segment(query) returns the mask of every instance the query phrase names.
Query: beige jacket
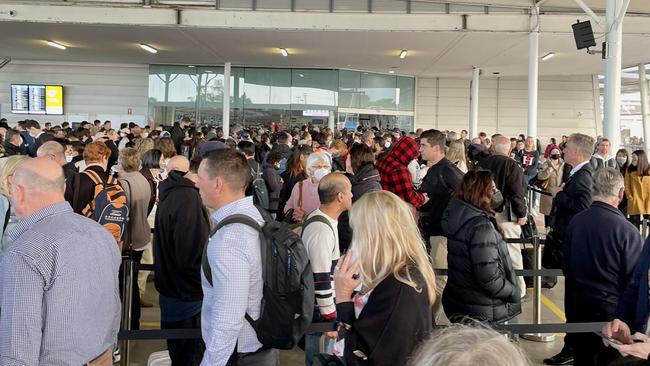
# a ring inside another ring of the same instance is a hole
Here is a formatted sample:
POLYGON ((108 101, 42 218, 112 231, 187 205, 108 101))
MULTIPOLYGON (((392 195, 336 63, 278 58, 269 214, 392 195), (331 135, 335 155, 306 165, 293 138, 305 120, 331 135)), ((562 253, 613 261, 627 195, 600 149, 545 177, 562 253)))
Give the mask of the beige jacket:
MULTIPOLYGON (((551 159, 545 161, 542 170, 538 173, 537 178, 540 180, 544 180, 549 179, 549 183, 548 187, 557 187, 561 185, 563 180, 564 162, 562 159, 558 159, 554 164, 551 159)), ((552 207, 553 198, 551 196, 541 195, 540 200, 540 213, 546 215, 550 215, 552 207)))
POLYGON ((151 229, 147 220, 148 214, 148 207, 151 196, 151 189, 149 184, 145 177, 139 172, 135 172, 121 173, 119 179, 120 183, 127 195, 127 201, 129 208, 129 221, 125 238, 125 243, 122 248, 127 250, 130 241, 134 250, 143 250, 146 245, 150 242, 151 236, 151 229))

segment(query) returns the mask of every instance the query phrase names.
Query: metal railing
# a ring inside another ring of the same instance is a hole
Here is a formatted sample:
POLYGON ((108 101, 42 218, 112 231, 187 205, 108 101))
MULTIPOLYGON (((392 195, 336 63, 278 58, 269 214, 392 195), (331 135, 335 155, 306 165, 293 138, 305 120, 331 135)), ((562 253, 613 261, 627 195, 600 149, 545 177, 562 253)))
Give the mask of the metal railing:
MULTIPOLYGON (((521 334, 523 338, 534 341, 546 342, 554 340, 554 333, 564 333, 568 332, 575 333, 600 331, 604 322, 579 323, 559 323, 541 324, 541 284, 543 276, 564 276, 561 269, 542 269, 541 262, 541 252, 544 241, 535 235, 532 239, 506 239, 506 243, 513 244, 534 245, 534 269, 514 270, 518 276, 534 276, 533 309, 533 322, 529 324, 501 324, 493 326, 497 330, 514 334, 521 334)), ((130 330, 133 275, 137 266, 139 270, 155 271, 154 265, 138 264, 128 256, 124 258, 123 305, 122 328, 118 335, 122 354, 121 365, 128 365, 130 360, 130 341, 137 340, 186 339, 202 338, 200 329, 170 329, 130 330)), ((325 323, 313 323, 308 329, 307 333, 325 332, 335 330, 335 324, 331 322, 325 323)), ((434 269, 437 275, 447 275, 447 269, 434 269)))

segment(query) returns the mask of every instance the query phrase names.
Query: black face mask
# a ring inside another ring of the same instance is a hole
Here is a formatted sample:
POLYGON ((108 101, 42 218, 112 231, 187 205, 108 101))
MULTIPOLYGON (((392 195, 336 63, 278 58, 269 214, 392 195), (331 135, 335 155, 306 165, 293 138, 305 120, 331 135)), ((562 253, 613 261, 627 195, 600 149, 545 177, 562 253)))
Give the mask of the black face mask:
POLYGON ((560 157, 561 156, 557 154, 554 154, 550 155, 550 158, 553 160, 558 160, 560 157))
POLYGON ((491 201, 491 208, 495 210, 502 206, 504 202, 504 198, 501 192, 497 189, 495 189, 491 201))

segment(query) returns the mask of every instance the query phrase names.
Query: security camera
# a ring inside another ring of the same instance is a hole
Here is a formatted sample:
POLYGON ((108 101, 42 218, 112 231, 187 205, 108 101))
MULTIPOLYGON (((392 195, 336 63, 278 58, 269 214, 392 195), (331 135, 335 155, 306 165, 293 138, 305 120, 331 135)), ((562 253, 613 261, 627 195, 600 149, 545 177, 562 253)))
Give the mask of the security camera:
POLYGON ((16 11, 14 10, 10 10, 9 12, 9 16, 14 17, 16 16, 16 11))

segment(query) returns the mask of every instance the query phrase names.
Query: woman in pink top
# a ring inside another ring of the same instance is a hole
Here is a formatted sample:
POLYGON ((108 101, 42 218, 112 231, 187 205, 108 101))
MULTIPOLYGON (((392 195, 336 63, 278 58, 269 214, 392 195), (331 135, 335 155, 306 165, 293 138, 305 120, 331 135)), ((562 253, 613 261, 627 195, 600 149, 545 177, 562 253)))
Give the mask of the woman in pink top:
POLYGON ((320 206, 320 202, 318 194, 318 186, 319 182, 323 177, 331 172, 331 158, 328 153, 317 152, 309 155, 306 166, 308 178, 295 185, 285 207, 285 213, 293 208, 293 218, 296 222, 301 223, 304 217, 320 206))

